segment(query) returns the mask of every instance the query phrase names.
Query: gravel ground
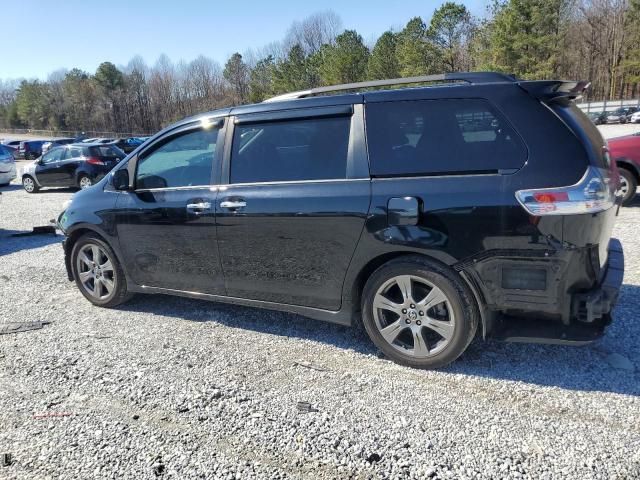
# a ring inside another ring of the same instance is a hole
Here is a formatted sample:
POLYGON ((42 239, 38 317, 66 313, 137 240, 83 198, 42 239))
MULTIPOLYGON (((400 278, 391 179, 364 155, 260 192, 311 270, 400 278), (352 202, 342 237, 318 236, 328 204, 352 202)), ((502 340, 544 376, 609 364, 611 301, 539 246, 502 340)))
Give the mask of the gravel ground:
POLYGON ((163 296, 140 296, 115 311, 92 307, 66 278, 59 236, 10 237, 11 232, 28 230, 53 218, 71 191, 51 191, 29 196, 16 185, 1 189, 0 212, 0 322, 52 321, 41 330, 0 336, 0 453, 11 453, 11 466, 0 466, 0 478, 132 478, 302 478, 306 479, 385 478, 523 478, 640 479, 640 324, 636 314, 640 307, 639 206, 622 209, 615 231, 626 249, 628 271, 614 322, 604 339, 584 348, 475 341, 456 364, 438 372, 406 369, 381 358, 366 338, 356 330, 315 322, 293 315, 163 296), (297 402, 310 402, 313 412, 300 412, 297 402))

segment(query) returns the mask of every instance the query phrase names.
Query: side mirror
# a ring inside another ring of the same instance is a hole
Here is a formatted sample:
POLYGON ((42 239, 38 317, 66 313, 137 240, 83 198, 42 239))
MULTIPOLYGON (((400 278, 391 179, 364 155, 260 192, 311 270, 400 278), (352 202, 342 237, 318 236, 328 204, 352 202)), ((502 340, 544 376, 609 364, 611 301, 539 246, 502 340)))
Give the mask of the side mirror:
POLYGON ((115 171, 112 178, 113 187, 117 190, 123 191, 124 190, 129 190, 130 186, 129 179, 129 174, 127 168, 122 168, 115 171))

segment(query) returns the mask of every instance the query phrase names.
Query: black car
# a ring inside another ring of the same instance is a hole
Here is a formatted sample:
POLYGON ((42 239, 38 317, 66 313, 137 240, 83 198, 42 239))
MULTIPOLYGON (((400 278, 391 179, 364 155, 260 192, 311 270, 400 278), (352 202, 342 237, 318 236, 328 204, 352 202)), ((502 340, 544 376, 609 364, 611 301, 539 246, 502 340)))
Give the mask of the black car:
POLYGON ((41 157, 24 168, 22 174, 22 183, 25 190, 29 193, 34 193, 43 187, 76 187, 83 189, 91 186, 102 178, 126 156, 123 152, 113 145, 86 144, 82 143, 54 147, 41 157))
POLYGON ((590 112, 587 114, 588 116, 593 122, 596 125, 606 124, 607 122, 607 113, 603 111, 599 112, 590 112))
POLYGON ((602 336, 622 281, 624 259, 620 242, 610 238, 617 211, 613 170, 602 135, 573 101, 586 88, 583 82, 521 81, 500 73, 458 73, 327 87, 280 96, 260 104, 222 109, 181 121, 153 136, 92 189, 77 193, 57 221, 66 236, 64 248, 68 276, 91 303, 108 308, 123 303, 135 292, 162 293, 285 311, 345 325, 362 322, 372 341, 392 360, 415 367, 438 367, 457 359, 477 334, 505 340, 581 344, 602 336), (442 82, 426 87, 376 91, 370 89, 414 82, 442 82))

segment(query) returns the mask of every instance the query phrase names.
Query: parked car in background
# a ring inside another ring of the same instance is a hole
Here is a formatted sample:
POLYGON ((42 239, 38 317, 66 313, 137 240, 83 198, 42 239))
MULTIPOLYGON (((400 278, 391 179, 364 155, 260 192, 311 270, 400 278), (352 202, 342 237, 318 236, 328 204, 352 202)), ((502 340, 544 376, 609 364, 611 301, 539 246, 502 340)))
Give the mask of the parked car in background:
POLYGON ((55 147, 38 159, 25 167, 22 174, 22 183, 25 190, 29 193, 34 193, 43 187, 76 187, 82 189, 88 188, 98 181, 112 169, 121 160, 126 156, 122 151, 113 145, 91 144, 81 143, 55 147))
POLYGON ((87 300, 100 307, 113 307, 126 301, 134 292, 176 295, 292 312, 345 325, 361 322, 372 341, 393 361, 414 367, 436 368, 454 361, 474 339, 476 332, 502 340, 576 344, 591 342, 603 335, 622 282, 624 259, 620 242, 610 237, 616 217, 615 172, 605 151, 606 141, 573 101, 586 88, 583 82, 519 81, 505 74, 482 72, 448 74, 317 88, 276 97, 264 103, 227 108, 182 120, 157 134, 94 187, 76 194, 57 221, 65 235, 64 248, 67 273, 87 300), (451 82, 424 87, 374 91, 370 88, 416 83, 451 82))
POLYGON ((20 141, 19 152, 20 157, 28 160, 37 158, 42 155, 42 146, 47 140, 28 140, 26 141, 20 141))
POLYGON ((607 119, 606 123, 619 123, 623 124, 626 123, 630 120, 630 116, 638 110, 637 107, 621 107, 611 112, 607 112, 607 119))
POLYGON ((135 137, 131 137, 127 138, 122 138, 118 139, 113 143, 127 154, 134 150, 144 142, 141 138, 135 137))
POLYGON ((636 111, 629 116, 629 121, 632 123, 640 123, 640 111, 636 111))
POLYGON ((8 146, 0 144, 0 187, 9 184, 16 176, 16 166, 14 154, 13 150, 8 147, 8 146))
POLYGON ((42 152, 43 154, 50 150, 52 148, 56 146, 59 146, 74 143, 76 139, 72 138, 57 138, 50 141, 45 142, 42 146, 42 152))
POLYGON ((640 133, 609 139, 608 144, 610 158, 617 165, 620 176, 619 192, 622 196, 623 205, 628 205, 634 200, 637 188, 640 181, 640 133))
POLYGON ((10 147, 14 149, 14 150, 18 150, 21 142, 20 140, 4 140, 2 143, 2 144, 10 147))
POLYGON ((606 112, 602 111, 598 112, 591 112, 587 113, 588 116, 593 122, 596 125, 606 124, 607 122, 607 117, 606 112))

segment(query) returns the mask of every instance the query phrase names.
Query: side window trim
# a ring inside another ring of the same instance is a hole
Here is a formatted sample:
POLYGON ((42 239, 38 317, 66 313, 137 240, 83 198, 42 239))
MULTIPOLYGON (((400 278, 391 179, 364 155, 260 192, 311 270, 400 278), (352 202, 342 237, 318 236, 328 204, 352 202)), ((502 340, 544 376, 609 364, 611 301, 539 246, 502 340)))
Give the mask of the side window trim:
POLYGON ((354 104, 325 107, 319 107, 235 116, 229 116, 225 126, 224 148, 222 152, 222 164, 220 185, 246 186, 257 185, 270 185, 314 183, 342 182, 370 180, 368 159, 365 136, 364 107, 363 103, 354 103, 354 104), (340 117, 338 116, 351 116, 348 145, 346 178, 327 179, 267 181, 240 183, 230 183, 231 156, 235 129, 240 125, 255 123, 265 123, 292 120, 304 120, 316 118, 340 117))
POLYGON ((299 120, 305 120, 309 119, 348 116, 353 115, 353 104, 325 107, 303 108, 251 114, 240 115, 234 118, 234 125, 243 125, 255 123, 262 123, 282 121, 299 120))
POLYGON ((127 168, 132 179, 133 187, 133 191, 138 192, 200 189, 204 187, 215 187, 219 185, 221 165, 223 154, 222 150, 225 148, 225 133, 230 122, 226 121, 229 117, 221 117, 214 119, 211 128, 216 128, 218 132, 214 157, 212 160, 212 167, 209 183, 201 185, 175 187, 149 188, 144 188, 140 189, 136 188, 137 175, 139 162, 173 139, 190 133, 198 131, 204 128, 201 120, 190 123, 169 132, 155 140, 142 151, 135 155, 133 165, 128 165, 127 168))

